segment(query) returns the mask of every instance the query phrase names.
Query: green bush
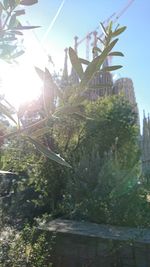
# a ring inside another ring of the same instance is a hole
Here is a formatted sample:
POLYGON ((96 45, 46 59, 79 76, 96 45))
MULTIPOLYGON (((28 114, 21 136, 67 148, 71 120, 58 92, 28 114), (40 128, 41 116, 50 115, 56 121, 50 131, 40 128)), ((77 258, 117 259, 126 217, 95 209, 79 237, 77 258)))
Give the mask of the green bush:
POLYGON ((139 139, 139 130, 137 124, 137 114, 134 113, 131 105, 122 96, 112 96, 87 105, 88 112, 88 116, 94 118, 94 120, 88 120, 85 126, 84 135, 80 144, 76 150, 72 154, 72 164, 73 168, 68 178, 67 189, 64 195, 64 201, 62 205, 64 212, 68 218, 73 218, 79 220, 86 220, 100 223, 104 223, 133 226, 143 225, 148 226, 149 217, 147 212, 149 207, 146 197, 147 194, 141 179, 139 139))
POLYGON ((19 266, 26 267, 50 267, 52 266, 51 261, 51 251, 54 240, 53 238, 47 238, 47 234, 43 233, 39 233, 35 227, 31 227, 27 224, 22 231, 18 232, 14 230, 9 229, 11 230, 6 229, 4 230, 8 232, 5 236, 3 231, 2 236, 0 242, 0 267, 21 267, 19 266))

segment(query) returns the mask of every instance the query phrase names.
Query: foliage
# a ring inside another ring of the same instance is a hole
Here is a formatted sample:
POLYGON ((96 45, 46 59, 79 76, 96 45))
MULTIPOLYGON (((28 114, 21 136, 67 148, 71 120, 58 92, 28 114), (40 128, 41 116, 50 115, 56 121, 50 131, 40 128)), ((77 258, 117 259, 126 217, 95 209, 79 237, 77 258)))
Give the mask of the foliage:
POLYGON ((11 218, 17 218, 23 222, 27 220, 32 222, 34 217, 38 217, 45 213, 49 214, 53 217, 57 217, 64 216, 68 218, 73 218, 78 220, 82 219, 99 223, 106 223, 133 226, 140 225, 149 226, 148 212, 149 204, 147 201, 147 195, 149 191, 144 185, 140 177, 140 155, 138 139, 139 130, 137 124, 137 116, 134 112, 131 105, 121 96, 113 96, 100 99, 94 102, 85 102, 85 111, 87 116, 95 119, 82 120, 79 125, 72 117, 69 123, 63 117, 63 123, 54 127, 50 137, 54 139, 53 147, 63 153, 72 166, 72 169, 61 168, 58 164, 43 157, 40 153, 35 155, 32 145, 26 147, 26 142, 20 139, 20 156, 17 149, 18 145, 16 141, 9 144, 8 150, 4 152, 3 161, 6 171, 13 167, 13 171, 23 173, 19 177, 19 183, 13 196, 11 206, 7 212, 11 218))
POLYGON ((25 9, 22 9, 22 6, 31 5, 37 3, 37 1, 29 0, 31 1, 24 0, 26 1, 16 0, 3 0, 5 1, 0 1, 0 58, 4 60, 9 62, 15 59, 19 56, 20 56, 25 52, 22 50, 21 43, 19 43, 19 42, 23 34, 22 31, 24 30, 36 28, 39 26, 23 26, 20 21, 19 17, 25 14, 25 9))
POLYGON ((139 183, 139 179, 137 176, 137 163, 131 171, 122 170, 114 160, 109 158, 101 159, 97 153, 93 151, 92 156, 82 155, 82 159, 68 182, 66 193, 64 196, 64 201, 62 207, 67 218, 78 220, 82 220, 100 223, 124 226, 142 226, 149 227, 149 204, 147 201, 147 190, 144 189, 143 185, 139 183))
MULTIPOLYGON (((106 153, 112 153, 122 166, 124 168, 131 168, 134 164, 134 160, 137 161, 137 151, 134 150, 135 147, 137 149, 138 138, 139 130, 137 124, 137 114, 133 110, 132 105, 122 96, 112 96, 87 105, 89 117, 94 117, 94 120, 88 121, 86 125, 85 140, 91 140, 91 146, 92 147, 88 146, 89 152, 94 144, 95 142, 98 146, 100 155, 102 156, 106 153)), ((83 139, 83 147, 85 145, 83 139)))
MULTIPOLYGON (((125 210, 128 206, 128 200, 134 196, 138 199, 141 206, 146 204, 140 184, 137 190, 138 178, 140 174, 139 167, 139 150, 137 137, 138 131, 136 124, 137 118, 131 107, 123 97, 118 97, 114 96, 110 97, 90 103, 86 99, 86 91, 91 80, 97 71, 103 72, 108 71, 112 71, 122 66, 115 66, 103 67, 104 62, 108 56, 123 56, 122 52, 112 51, 118 41, 116 37, 124 31, 126 27, 116 28, 114 31, 111 22, 108 27, 101 26, 105 36, 103 40, 99 39, 100 47, 93 47, 94 59, 90 62, 86 61, 80 58, 72 48, 69 48, 69 54, 72 65, 79 77, 79 84, 66 88, 62 91, 54 80, 48 69, 42 70, 36 67, 36 71, 43 82, 43 90, 40 98, 27 106, 22 106, 16 115, 14 110, 1 99, 1 112, 15 124, 15 127, 7 129, 9 131, 1 136, 1 141, 7 140, 7 143, 2 147, 10 149, 2 154, 2 160, 3 168, 8 170, 12 168, 20 174, 16 189, 12 199, 11 207, 9 210, 10 217, 26 218, 31 221, 35 217, 47 212, 54 216, 58 216, 63 215, 79 219, 84 219, 99 222, 122 224, 134 224, 136 219, 139 223, 137 216, 131 216, 133 213, 132 208, 125 210), (66 170, 55 163, 48 160, 51 159, 67 167, 73 166, 74 168, 66 170), (40 153, 34 153, 34 147, 48 157, 49 159, 45 159, 40 153), (63 154, 67 161, 60 157, 59 153, 63 154), (87 68, 82 68, 84 63, 87 68), (23 207, 23 214, 21 209, 18 207, 23 207)), ((37 1, 22 1, 17 4, 33 4, 37 1)), ((13 9, 8 20, 13 16, 15 11, 13 9)), ((6 27, 10 25, 6 23, 6 27)))
MULTIPOLYGON (((65 191, 67 174, 66 169, 61 167, 60 165, 43 157, 40 153, 35 153, 35 149, 30 143, 26 143, 23 139, 17 138, 10 142, 6 150, 2 152, 1 162, 4 170, 12 171, 17 174, 18 179, 12 183, 11 193, 8 206, 8 198, 4 201, 2 209, 3 215, 3 222, 20 225, 26 221, 33 222, 34 218, 40 216, 46 212, 56 214, 59 205, 65 191)), ((56 144, 54 144, 56 149, 56 144)))
POLYGON ((3 201, 2 211, 3 215, 3 223, 13 223, 20 224, 26 220, 31 221, 39 214, 38 208, 34 202, 35 199, 39 199, 40 193, 36 192, 34 186, 38 170, 37 166, 41 166, 42 160, 40 153, 35 153, 35 149, 30 143, 26 143, 23 139, 17 138, 10 142, 7 148, 7 152, 5 149, 2 153, 1 161, 4 170, 11 171, 16 174, 16 179, 14 179, 11 187, 10 192, 3 201))
MULTIPOLYGON (((94 59, 90 62, 80 58, 73 49, 69 47, 69 54, 71 62, 79 78, 79 84, 70 86, 61 91, 48 69, 42 70, 36 67, 36 71, 43 82, 42 93, 38 100, 23 106, 17 111, 1 96, 0 101, 1 123, 0 127, 1 167, 6 170, 11 170, 18 174, 18 179, 13 181, 9 196, 2 208, 4 222, 14 223, 20 226, 26 222, 33 223, 35 218, 39 218, 48 213, 51 218, 63 216, 67 218, 120 225, 137 226, 149 226, 149 204, 148 197, 150 193, 149 188, 140 177, 140 156, 138 140, 137 114, 134 113, 133 108, 122 96, 112 96, 91 102, 86 100, 86 91, 97 70, 101 73, 118 69, 121 65, 104 67, 104 62, 108 56, 123 56, 122 52, 112 51, 118 41, 116 37, 122 33, 126 27, 117 28, 113 31, 112 22, 106 28, 101 24, 105 36, 103 40, 99 39, 101 47, 93 47, 94 59), (65 157, 66 161, 58 154, 60 153, 65 157), (62 168, 62 165, 68 167, 73 168, 62 168), (84 63, 87 68, 82 68, 84 63)), ((0 266, 8 267, 27 266, 39 267, 44 266, 51 266, 51 249, 52 239, 48 243, 47 234, 40 234, 33 228, 27 225, 21 232, 13 232, 5 239, 1 241, 1 259, 0 266)), ((1 28, 0 33, 0 58, 10 61, 22 54, 18 42, 23 30, 32 28, 36 26, 22 26, 18 19, 19 15, 24 15, 24 9, 18 9, 20 5, 29 6, 38 2, 34 0, 16 0, 8 1, 4 0, 0 5, 1 28)))
MULTIPOLYGON (((117 69, 118 69, 123 66, 113 66, 103 69, 102 67, 105 60, 118 41, 117 37, 114 41, 113 39, 117 36, 121 34, 126 28, 127 27, 121 27, 123 28, 116 29, 113 31, 112 27, 112 23, 111 23, 105 28, 101 22, 101 24, 105 32, 105 36, 104 40, 99 39, 102 44, 103 44, 103 48, 99 49, 101 48, 94 47, 94 51, 96 50, 101 55, 96 56, 88 65, 85 71, 84 72, 82 66, 81 62, 86 62, 81 59, 80 59, 72 48, 69 48, 69 53, 71 62, 81 80, 79 87, 80 93, 85 90, 85 88, 93 77, 96 72, 100 70, 103 71, 111 71, 117 69)), ((117 51, 117 55, 122 56, 123 56, 123 54, 117 51)))
POLYGON ((88 115, 94 117, 94 120, 88 120, 85 125, 83 137, 77 149, 72 153, 72 163, 73 169, 69 175, 67 186, 61 208, 68 218, 82 219, 99 223, 105 223, 131 226, 142 225, 149 226, 147 213, 149 206, 146 197, 147 191, 145 189, 140 177, 141 173, 140 166, 140 156, 138 135, 139 131, 137 125, 137 116, 134 112, 131 105, 121 96, 112 96, 87 105, 88 115))
MULTIPOLYGON (((106 69, 102 69, 103 63, 119 39, 112 40, 118 35, 125 30, 126 27, 121 28, 113 30, 112 28, 112 24, 110 23, 109 27, 106 28, 106 33, 105 38, 103 42, 104 45, 99 55, 89 62, 87 67, 84 72, 82 66, 81 61, 78 57, 75 51, 71 48, 69 48, 69 53, 72 64, 74 68, 79 76, 80 80, 79 85, 74 88, 75 89, 71 94, 66 97, 66 93, 63 93, 54 81, 48 69, 46 69, 43 71, 38 68, 36 68, 37 73, 43 81, 43 90, 42 95, 39 101, 34 105, 36 116, 35 115, 36 120, 35 120, 30 124, 23 125, 22 121, 26 110, 30 111, 29 107, 25 107, 25 109, 20 112, 13 115, 9 107, 1 102, 0 107, 1 112, 13 122, 16 126, 16 130, 0 137, 1 142, 5 139, 10 139, 19 134, 23 139, 33 144, 36 148, 38 150, 52 160, 64 166, 71 167, 59 154, 53 152, 53 148, 46 142, 42 141, 46 139, 41 139, 41 136, 44 136, 46 131, 47 132, 51 131, 52 127, 61 121, 62 117, 70 118, 74 114, 83 117, 82 112, 84 109, 84 99, 83 95, 87 88, 88 84, 92 78, 95 73, 99 70, 106 71, 106 69), (56 100, 59 99, 59 104, 56 105, 56 100), (40 131, 40 137, 38 136, 40 131)), ((12 14, 16 5, 16 0, 13 5, 9 4, 8 7, 10 11, 9 16, 6 20, 4 25, 7 25, 7 21, 15 16, 15 24, 16 22, 16 13, 12 14)), ((26 28, 19 25, 17 21, 17 30, 22 30, 26 28)), ((22 1, 18 4, 24 4, 28 5, 29 1, 22 1)), ((6 6, 5 8, 2 4, 2 9, 5 10, 6 6)), ((35 1, 31 1, 31 3, 35 4, 35 1)), ((9 32, 9 25, 8 25, 7 28, 9 32)), ((13 25, 13 31, 14 29, 14 23, 13 25)))
POLYGON ((35 267, 50 267, 52 266, 51 261, 51 253, 52 245, 54 241, 54 237, 51 237, 47 238, 47 234, 38 232, 36 228, 34 227, 31 228, 28 224, 20 232, 10 229, 5 229, 6 232, 7 230, 7 236, 5 232, 2 233, 2 237, 0 241, 0 267, 18 267, 22 266, 35 267))

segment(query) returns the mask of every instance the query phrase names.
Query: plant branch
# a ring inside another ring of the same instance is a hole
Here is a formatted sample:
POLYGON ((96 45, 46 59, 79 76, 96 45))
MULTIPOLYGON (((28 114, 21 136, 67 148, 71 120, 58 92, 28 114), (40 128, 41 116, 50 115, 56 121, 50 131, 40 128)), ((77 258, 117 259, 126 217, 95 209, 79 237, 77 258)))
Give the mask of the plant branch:
POLYGON ((33 124, 22 129, 19 129, 16 131, 6 134, 2 136, 0 136, 0 141, 6 139, 8 139, 16 135, 21 134, 27 131, 32 129, 32 130, 38 126, 42 126, 47 120, 47 118, 45 118, 33 124))
POLYGON ((12 10, 10 10, 7 14, 7 16, 2 27, 2 30, 4 30, 6 25, 8 21, 11 16, 12 12, 12 10))

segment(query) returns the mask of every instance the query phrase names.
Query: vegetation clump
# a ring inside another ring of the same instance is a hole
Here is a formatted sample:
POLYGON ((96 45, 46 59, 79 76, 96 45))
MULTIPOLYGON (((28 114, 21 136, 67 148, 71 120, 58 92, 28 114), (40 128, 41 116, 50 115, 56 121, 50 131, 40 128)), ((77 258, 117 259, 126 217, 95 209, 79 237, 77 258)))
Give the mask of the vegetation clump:
MULTIPOLYGON (((51 266, 51 254, 49 249, 50 245, 45 235, 37 232, 35 221, 45 218, 52 219, 57 217, 95 222, 100 223, 130 226, 149 226, 149 204, 147 196, 149 195, 149 186, 141 175, 140 160, 139 133, 137 122, 137 116, 131 104, 121 95, 116 96, 112 95, 92 101, 87 100, 86 93, 93 77, 98 71, 102 73, 119 69, 121 65, 104 67, 103 63, 108 56, 123 56, 122 52, 112 51, 118 41, 118 37, 127 27, 118 27, 114 30, 111 22, 106 28, 101 24, 104 34, 104 40, 99 40, 103 48, 95 47, 93 51, 97 56, 90 62, 80 58, 73 49, 69 47, 69 54, 72 65, 78 76, 80 83, 68 86, 62 90, 53 78, 48 69, 42 70, 36 67, 36 71, 43 82, 43 90, 39 99, 27 106, 22 106, 17 112, 1 95, 0 102, 0 114, 1 118, 0 131, 0 143, 1 147, 0 164, 2 170, 11 171, 17 174, 12 182, 7 195, 1 198, 2 221, 3 235, 6 230, 9 234, 0 240, 1 244, 1 259, 0 266, 33 266, 37 267, 44 266, 51 266)), ((20 1, 14 0, 0 2, 0 15, 3 19, 0 31, 0 38, 1 58, 7 61, 13 60, 22 54, 17 41, 23 30, 36 27, 22 26, 17 17, 23 15, 26 11, 16 9, 20 6, 26 6, 34 4, 38 1, 20 1)))

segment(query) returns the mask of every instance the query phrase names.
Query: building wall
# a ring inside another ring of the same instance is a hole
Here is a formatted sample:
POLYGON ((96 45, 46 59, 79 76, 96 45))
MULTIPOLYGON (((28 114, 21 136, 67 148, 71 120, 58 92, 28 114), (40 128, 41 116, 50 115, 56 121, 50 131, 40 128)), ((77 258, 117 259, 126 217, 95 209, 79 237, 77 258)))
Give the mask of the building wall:
POLYGON ((96 100, 99 97, 105 97, 111 95, 112 93, 113 84, 112 75, 108 72, 100 73, 102 72, 98 72, 94 75, 93 79, 90 82, 88 86, 89 89, 87 90, 88 98, 92 100, 96 100))
POLYGON ((134 89, 133 83, 131 79, 129 78, 121 78, 117 80, 116 80, 113 87, 113 93, 117 95, 122 94, 126 97, 126 98, 132 105, 136 105, 136 101, 134 89))
POLYGON ((144 114, 143 123, 143 127, 142 144, 142 166, 143 174, 149 174, 150 176, 150 118, 148 115, 147 119, 144 114))

